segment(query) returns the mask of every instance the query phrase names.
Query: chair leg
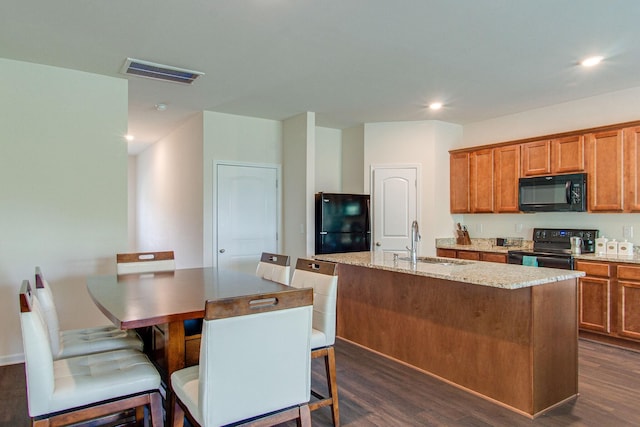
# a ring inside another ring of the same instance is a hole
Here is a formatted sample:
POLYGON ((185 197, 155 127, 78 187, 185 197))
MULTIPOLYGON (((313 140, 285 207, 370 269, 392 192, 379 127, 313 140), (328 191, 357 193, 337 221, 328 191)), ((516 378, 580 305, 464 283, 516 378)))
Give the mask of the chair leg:
POLYGON ((312 358, 324 357, 325 371, 329 396, 325 398, 312 391, 313 395, 321 399, 320 401, 314 402, 309 404, 309 410, 314 411, 325 406, 331 406, 332 412, 332 418, 334 427, 340 427, 339 412, 338 393, 335 358, 335 351, 334 346, 333 346, 312 350, 311 355, 312 358))
POLYGON ((160 427, 164 425, 163 418, 163 409, 162 400, 161 396, 159 392, 151 393, 150 399, 150 403, 151 427, 160 427))
POLYGON ((179 403, 175 394, 176 393, 171 393, 170 406, 173 410, 173 414, 172 427, 184 427, 184 420, 185 414, 183 409, 179 403))
POLYGON ((300 411, 299 418, 295 421, 297 421, 297 426, 300 427, 311 427, 311 421, 310 410, 308 405, 301 405, 299 409, 300 411))

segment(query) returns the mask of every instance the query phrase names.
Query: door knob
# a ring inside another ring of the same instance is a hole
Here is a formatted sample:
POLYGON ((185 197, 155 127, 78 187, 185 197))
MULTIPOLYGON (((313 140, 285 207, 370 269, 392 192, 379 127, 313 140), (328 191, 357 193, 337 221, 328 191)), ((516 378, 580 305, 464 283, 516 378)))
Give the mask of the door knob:
POLYGON ((220 248, 219 253, 224 253, 225 251, 225 249, 221 249, 220 248))
POLYGON ((381 242, 376 242, 375 245, 379 247, 381 246, 381 242))

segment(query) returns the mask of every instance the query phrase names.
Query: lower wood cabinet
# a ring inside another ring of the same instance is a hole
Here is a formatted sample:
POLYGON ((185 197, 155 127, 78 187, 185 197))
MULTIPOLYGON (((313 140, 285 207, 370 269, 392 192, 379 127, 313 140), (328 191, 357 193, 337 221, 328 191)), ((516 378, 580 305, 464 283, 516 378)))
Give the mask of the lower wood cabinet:
POLYGON ((588 261, 576 260, 576 270, 584 271, 587 275, 579 280, 579 328, 583 331, 594 332, 606 338, 613 338, 619 340, 625 340, 640 341, 640 265, 632 264, 588 261))
POLYGON ((578 315, 579 323, 579 328, 589 330, 606 333, 610 333, 611 305, 611 265, 608 263, 601 263, 577 261, 576 269, 584 272, 588 275, 579 279, 579 311, 578 315))
POLYGON ((622 336, 640 340, 640 266, 618 265, 617 273, 619 292, 618 312, 619 316, 619 326, 618 333, 622 336))
POLYGON ((482 251, 462 250, 439 248, 437 248, 437 256, 441 257, 465 259, 470 260, 492 262, 503 263, 507 263, 507 254, 503 253, 487 252, 482 251))

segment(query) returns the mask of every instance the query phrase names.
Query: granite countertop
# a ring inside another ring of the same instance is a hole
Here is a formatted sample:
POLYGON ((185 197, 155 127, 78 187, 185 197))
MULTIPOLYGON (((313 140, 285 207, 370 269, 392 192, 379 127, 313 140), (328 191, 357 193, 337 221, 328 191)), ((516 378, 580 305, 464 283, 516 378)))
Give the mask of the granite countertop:
POLYGON ((511 244, 508 246, 500 246, 496 245, 496 239, 492 238, 471 238, 471 245, 463 245, 457 244, 455 238, 436 238, 436 248, 473 251, 502 253, 506 254, 510 250, 528 250, 532 248, 533 243, 532 241, 520 240, 515 245, 511 244))
POLYGON ((394 262, 392 253, 384 253, 380 251, 372 252, 359 252, 319 255, 315 255, 315 259, 332 262, 410 274, 471 284, 507 289, 517 289, 581 277, 586 273, 579 271, 532 267, 517 265, 453 259, 447 258, 427 257, 437 263, 419 262, 414 266, 407 260, 400 259, 394 262))
MULTIPOLYGON (((518 246, 495 246, 495 239, 483 238, 471 238, 471 245, 461 245, 457 244, 454 238, 436 238, 436 248, 485 252, 506 253, 511 250, 532 250, 534 242, 525 240, 518 246)), ((640 264, 640 247, 636 246, 636 250, 633 256, 615 255, 599 255, 591 253, 589 254, 574 255, 573 258, 588 261, 597 261, 623 263, 640 264)))
POLYGON ((606 255, 588 254, 574 255, 574 258, 580 260, 598 262, 596 261, 610 262, 621 263, 640 264, 640 255, 636 252, 633 256, 615 255, 606 255))

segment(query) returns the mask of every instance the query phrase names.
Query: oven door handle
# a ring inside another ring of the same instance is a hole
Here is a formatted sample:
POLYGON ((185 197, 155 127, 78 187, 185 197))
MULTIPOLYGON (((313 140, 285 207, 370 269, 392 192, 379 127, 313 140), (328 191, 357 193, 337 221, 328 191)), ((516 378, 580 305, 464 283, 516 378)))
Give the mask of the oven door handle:
POLYGON ((565 191, 566 199, 566 203, 570 205, 571 203, 571 191, 572 185, 571 181, 567 180, 565 184, 565 191))

